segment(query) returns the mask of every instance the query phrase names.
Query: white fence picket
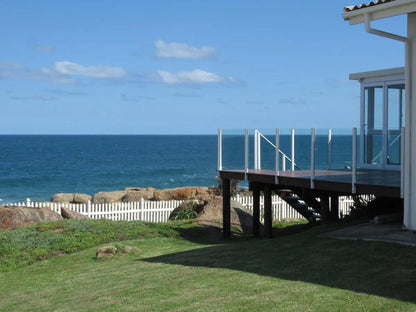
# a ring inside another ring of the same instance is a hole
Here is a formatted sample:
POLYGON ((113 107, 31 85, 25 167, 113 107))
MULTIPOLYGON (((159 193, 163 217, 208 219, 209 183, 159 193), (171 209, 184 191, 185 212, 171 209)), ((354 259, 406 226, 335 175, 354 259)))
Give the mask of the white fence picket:
MULTIPOLYGON (((34 202, 28 199, 24 202, 8 204, 14 206, 23 206, 37 208, 48 208, 60 214, 63 207, 90 217, 92 219, 98 219, 123 220, 132 221, 137 220, 149 222, 167 222, 171 212, 183 202, 183 200, 161 201, 150 201, 142 199, 138 202, 100 203, 74 204, 66 203, 40 202, 34 202)), ((272 207, 273 219, 280 221, 286 219, 299 219, 304 218, 288 204, 277 195, 272 195, 272 207)), ((346 197, 339 197, 339 207, 340 215, 349 215, 350 209, 354 202, 352 197, 344 196, 346 197)), ((232 199, 242 204, 248 211, 253 211, 253 196, 242 196, 238 195, 232 199)), ((260 196, 260 216, 263 220, 264 208, 264 197, 260 196)), ((367 201, 371 197, 366 197, 367 201)))

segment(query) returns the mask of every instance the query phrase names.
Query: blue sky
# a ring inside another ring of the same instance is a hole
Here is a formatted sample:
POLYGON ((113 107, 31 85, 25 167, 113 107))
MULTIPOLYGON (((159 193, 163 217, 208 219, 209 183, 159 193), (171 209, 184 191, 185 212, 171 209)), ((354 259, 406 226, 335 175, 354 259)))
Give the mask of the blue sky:
MULTIPOLYGON (((218 128, 232 129, 243 128, 345 128, 359 125, 359 84, 348 80, 349 73, 400 66, 404 65, 404 47, 401 43, 365 33, 363 25, 350 26, 341 16, 344 6, 361 3, 354 1, 273 1, 253 0, 241 1, 126 1, 0 1, 0 134, 215 134, 218 128)), ((375 26, 394 33, 405 34, 405 23, 403 17, 376 22, 375 26)))

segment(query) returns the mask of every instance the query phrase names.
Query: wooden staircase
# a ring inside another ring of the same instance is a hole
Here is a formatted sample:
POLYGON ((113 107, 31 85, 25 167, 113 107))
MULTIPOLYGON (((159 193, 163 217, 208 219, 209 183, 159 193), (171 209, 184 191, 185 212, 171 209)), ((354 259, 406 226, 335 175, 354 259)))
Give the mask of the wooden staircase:
POLYGON ((308 190, 302 189, 280 189, 275 192, 280 197, 300 214, 310 222, 315 222, 321 219, 320 208, 320 203, 308 190))

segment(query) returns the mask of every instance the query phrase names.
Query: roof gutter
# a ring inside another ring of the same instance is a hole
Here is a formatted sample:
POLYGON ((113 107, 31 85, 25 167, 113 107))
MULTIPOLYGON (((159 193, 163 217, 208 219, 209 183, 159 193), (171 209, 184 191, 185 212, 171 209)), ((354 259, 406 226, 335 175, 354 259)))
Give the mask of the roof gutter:
POLYGON ((408 39, 409 38, 398 35, 379 30, 372 28, 371 27, 371 22, 370 13, 365 13, 364 17, 365 23, 365 29, 368 33, 380 36, 399 41, 406 43, 408 42, 408 39))

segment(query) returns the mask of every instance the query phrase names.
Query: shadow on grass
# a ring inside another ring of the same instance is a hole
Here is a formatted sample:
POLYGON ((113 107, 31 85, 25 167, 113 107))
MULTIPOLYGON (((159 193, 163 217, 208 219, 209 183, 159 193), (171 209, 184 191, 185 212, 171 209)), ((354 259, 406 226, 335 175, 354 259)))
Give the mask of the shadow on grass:
MULTIPOLYGON (((234 240, 222 239, 222 224, 211 222, 205 222, 201 224, 190 223, 181 223, 180 226, 171 225, 173 229, 179 232, 181 237, 192 242, 203 244, 223 244, 227 242, 232 242, 234 240)), ((307 223, 301 223, 279 228, 277 227, 273 227, 273 237, 279 237, 304 231, 312 227, 307 223)), ((233 238, 244 239, 251 239, 253 234, 243 234, 235 228, 231 226, 232 236, 233 238)), ((259 235, 264 236, 264 227, 261 226, 259 235)))
MULTIPOLYGON (((275 239, 254 239, 247 237, 243 239, 233 239, 226 241, 215 241, 219 244, 213 246, 140 260, 148 262, 214 268, 219 268, 235 270, 292 281, 299 281, 401 300, 416 303, 416 248, 389 243, 341 240, 316 237, 326 227, 316 227, 305 230, 305 224, 295 228, 275 229, 275 239)), ((185 229, 183 236, 194 241, 207 243, 195 234, 191 235, 185 229)), ((328 226, 325 230, 333 230, 328 226)))

